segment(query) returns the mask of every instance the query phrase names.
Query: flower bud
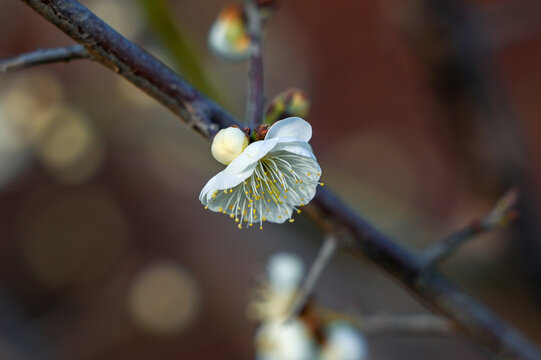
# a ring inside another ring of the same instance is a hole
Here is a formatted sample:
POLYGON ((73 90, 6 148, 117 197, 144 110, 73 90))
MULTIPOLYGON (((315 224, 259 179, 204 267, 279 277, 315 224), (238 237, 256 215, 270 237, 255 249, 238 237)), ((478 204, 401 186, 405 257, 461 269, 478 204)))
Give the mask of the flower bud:
POLYGON ((264 140, 266 136, 270 127, 270 125, 268 124, 262 124, 255 127, 252 134, 252 140, 257 141, 264 140))
POLYGON ((288 292, 294 293, 298 288, 304 274, 304 267, 302 261, 297 256, 286 253, 277 253, 272 256, 268 262, 267 269, 270 285, 275 291, 288 292))
POLYGON ((272 124, 276 121, 289 117, 293 117, 297 116, 303 118, 307 116, 310 108, 310 102, 306 93, 299 89, 291 88, 281 93, 273 99, 267 110, 265 118, 265 123, 272 124))
POLYGON ((243 131, 237 127, 229 127, 221 130, 216 134, 211 147, 211 153, 217 161, 225 165, 230 164, 236 157, 242 153, 249 143, 249 139, 243 131))
POLYGON ((250 37, 247 30, 247 26, 242 5, 238 4, 232 4, 225 7, 221 12, 212 27, 209 33, 208 42, 211 49, 217 54, 228 60, 236 61, 245 59, 249 57, 250 37))

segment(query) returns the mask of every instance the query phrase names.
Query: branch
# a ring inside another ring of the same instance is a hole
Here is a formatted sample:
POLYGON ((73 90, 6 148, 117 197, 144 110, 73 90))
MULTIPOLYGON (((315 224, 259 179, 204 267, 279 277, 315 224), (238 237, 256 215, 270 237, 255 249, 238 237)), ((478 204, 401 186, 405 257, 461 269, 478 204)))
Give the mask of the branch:
POLYGON ((262 22, 257 2, 257 0, 246 0, 244 6, 245 14, 247 18, 248 27, 248 31, 250 39, 250 70, 248 76, 248 94, 247 111, 246 115, 249 128, 253 128, 258 125, 263 121, 264 104, 265 100, 264 93, 264 78, 262 48, 262 22))
POLYGON ((399 315, 384 313, 376 314, 359 317, 354 319, 355 324, 363 334, 370 336, 398 336, 442 336, 447 337, 456 335, 456 332, 451 323, 442 317, 428 314, 399 315))
POLYGON ((0 72, 5 73, 9 71, 17 70, 40 65, 58 62, 67 62, 78 59, 85 59, 90 57, 89 53, 82 45, 78 44, 73 46, 50 49, 39 49, 35 51, 19 55, 10 59, 0 60, 0 72))
POLYGON ((473 222, 469 225, 457 231, 441 241, 429 246, 422 254, 426 268, 432 268, 438 265, 442 261, 451 255, 461 246, 468 241, 474 238, 478 234, 503 227, 516 218, 517 214, 513 208, 516 204, 518 197, 518 191, 513 188, 500 198, 493 209, 481 219, 473 222))
POLYGON ((325 238, 317 256, 301 286, 292 306, 288 316, 289 319, 297 317, 309 298, 321 274, 338 247, 339 240, 336 234, 330 232, 325 238))
MULTIPOLYGON (((538 348, 518 332, 489 311, 485 306, 473 299, 437 271, 425 273, 421 257, 392 241, 360 217, 325 187, 319 189, 313 202, 314 212, 350 232, 354 239, 349 248, 363 255, 409 289, 430 309, 445 316, 476 345, 480 345, 501 357, 534 360, 541 359, 541 353, 538 348)), ((49 21, 87 48, 92 55, 92 59, 112 69, 167 107, 200 133, 208 138, 219 128, 238 124, 231 116, 208 99, 159 61, 120 35, 75 0, 22 0, 49 21)))

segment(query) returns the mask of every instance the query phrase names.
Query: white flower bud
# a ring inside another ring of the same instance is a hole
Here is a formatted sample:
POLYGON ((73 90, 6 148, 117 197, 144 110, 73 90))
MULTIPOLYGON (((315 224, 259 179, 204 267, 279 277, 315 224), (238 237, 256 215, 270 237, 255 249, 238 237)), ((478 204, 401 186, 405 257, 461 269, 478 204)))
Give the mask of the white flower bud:
POLYGON ((217 54, 227 60, 236 61, 247 59, 249 57, 250 37, 247 30, 246 18, 244 15, 243 5, 239 4, 231 4, 224 8, 210 30, 208 40, 210 48, 217 54))
POLYGON ((217 161, 225 165, 229 165, 236 157, 242 153, 249 143, 249 139, 243 131, 236 127, 228 127, 230 128, 223 129, 218 132, 215 137, 212 144, 211 149, 212 154, 217 161))
POLYGON ((294 255, 286 253, 277 253, 272 256, 269 261, 267 266, 267 270, 271 287, 276 291, 283 292, 295 292, 297 289, 301 281, 304 274, 304 266, 300 259, 294 255))

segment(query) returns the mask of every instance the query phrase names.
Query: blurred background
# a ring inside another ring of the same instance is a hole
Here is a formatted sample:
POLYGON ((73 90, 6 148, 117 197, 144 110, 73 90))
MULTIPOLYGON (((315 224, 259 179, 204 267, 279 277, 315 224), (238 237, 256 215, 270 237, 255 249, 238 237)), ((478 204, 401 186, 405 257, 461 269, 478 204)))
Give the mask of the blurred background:
MULTIPOLYGON (((0 75, 0 359, 252 359, 255 324, 247 319, 246 310, 252 292, 260 283, 267 257, 278 251, 293 252, 310 264, 324 236, 302 215, 294 224, 264 226, 264 230, 239 231, 227 216, 205 212, 197 199, 201 188, 222 166, 211 157, 209 143, 191 131, 164 108, 104 67, 81 59, 72 63, 51 65, 0 75)), ((267 27, 264 47, 267 99, 293 86, 306 90, 313 104, 308 119, 314 128, 312 143, 323 170, 323 180, 361 214, 404 246, 420 249, 486 213, 502 193, 514 184, 521 189, 520 218, 512 228, 484 235, 466 245, 442 267, 450 277, 535 341, 541 344, 541 250, 539 200, 541 176, 541 3, 535 0, 407 1, 283 1, 267 27)), ((223 62, 206 47, 208 32, 226 1, 86 0, 82 2, 128 38, 142 46, 188 78, 242 120, 245 106, 247 62, 223 62)), ((340 252, 325 271, 315 293, 318 301, 337 310, 355 314, 383 311, 413 313, 425 311, 412 297, 370 263, 340 252)), ((4 1, 0 17, 0 58, 36 49, 69 45, 73 42, 20 1, 4 1)), ((484 355, 460 339, 369 337, 370 359, 484 359, 484 355)))

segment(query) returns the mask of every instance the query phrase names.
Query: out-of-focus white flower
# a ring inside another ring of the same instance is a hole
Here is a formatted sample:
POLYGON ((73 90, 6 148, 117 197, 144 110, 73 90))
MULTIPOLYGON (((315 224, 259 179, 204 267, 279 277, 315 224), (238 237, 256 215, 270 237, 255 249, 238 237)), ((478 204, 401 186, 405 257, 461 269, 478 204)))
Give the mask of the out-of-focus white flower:
POLYGON ((272 255, 268 263, 267 268, 270 286, 274 291, 281 292, 296 292, 304 273, 304 267, 302 261, 297 256, 287 253, 279 253, 272 255))
POLYGON ((217 54, 228 60, 236 61, 245 59, 249 57, 250 38, 247 30, 247 26, 242 5, 238 4, 232 4, 225 7, 220 13, 217 19, 212 26, 209 33, 208 42, 211 49, 217 54))
POLYGON ((258 222, 261 228, 264 221, 282 223, 288 220, 292 222, 293 211, 301 212, 296 207, 306 205, 315 195, 316 189, 321 175, 321 169, 308 143, 312 134, 311 126, 304 119, 292 117, 276 122, 268 131, 263 141, 254 142, 245 148, 225 169, 209 180, 198 197, 206 209, 227 214, 236 221, 241 229, 243 221, 248 226, 258 222))
POLYGON ((291 307, 304 273, 304 267, 301 261, 297 256, 287 253, 277 253, 270 258, 267 265, 267 270, 268 280, 263 288, 256 292, 257 298, 253 300, 248 310, 249 315, 252 319, 265 322, 282 321, 286 318, 291 307))
POLYGON ((368 352, 366 341, 362 335, 349 323, 342 321, 334 321, 326 326, 324 330, 326 341, 323 347, 322 347, 319 360, 366 360, 368 352))
POLYGON ((263 324, 256 335, 256 360, 312 360, 317 358, 315 344, 305 325, 300 321, 295 319, 284 322, 271 322, 263 324))

